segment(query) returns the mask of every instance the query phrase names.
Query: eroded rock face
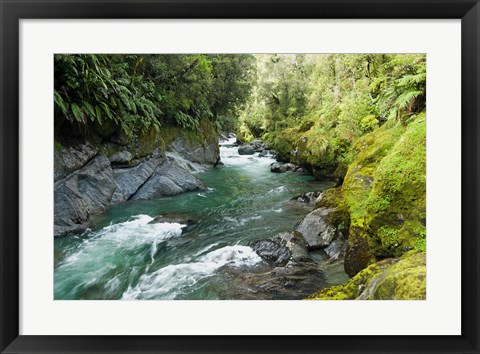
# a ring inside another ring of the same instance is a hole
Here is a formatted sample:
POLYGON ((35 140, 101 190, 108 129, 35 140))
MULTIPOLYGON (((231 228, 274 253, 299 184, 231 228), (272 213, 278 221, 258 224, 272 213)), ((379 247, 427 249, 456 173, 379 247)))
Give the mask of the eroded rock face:
POLYGON ((87 164, 97 153, 98 149, 88 142, 78 144, 68 147, 61 146, 58 148, 54 149, 54 182, 65 177, 71 173, 87 164))
POLYGON ((202 182, 188 171, 177 164, 170 156, 164 163, 157 168, 153 174, 137 191, 131 198, 131 200, 142 200, 160 198, 158 197, 174 195, 189 191, 206 188, 202 182))
POLYGON ((193 162, 200 164, 212 165, 216 164, 219 158, 219 151, 218 140, 215 138, 213 142, 204 141, 203 143, 193 142, 187 143, 184 137, 178 136, 172 141, 166 149, 171 152, 175 152, 182 156, 186 159, 193 162))
POLYGON ((103 213, 113 204, 118 204, 130 200, 149 199, 178 194, 188 191, 205 188, 202 182, 192 174, 219 163, 219 153, 218 138, 214 130, 205 124, 195 139, 185 138, 181 133, 170 143, 165 153, 164 140, 154 128, 142 133, 131 143, 122 132, 113 130, 92 138, 91 142, 73 143, 67 148, 56 142, 54 151, 55 157, 54 173, 55 187, 54 218, 55 236, 59 236, 84 232, 90 224, 90 216, 103 213))
POLYGON ((127 201, 152 175, 157 167, 164 161, 163 157, 153 157, 132 168, 114 169, 114 176, 116 185, 116 189, 112 199, 112 204, 118 204, 127 201))
POLYGON ((78 233, 83 231, 89 226, 89 215, 103 213, 109 206, 116 187, 112 169, 109 160, 104 156, 97 156, 85 166, 71 174, 67 177, 55 183, 54 188, 54 236, 61 236, 68 233, 78 233))

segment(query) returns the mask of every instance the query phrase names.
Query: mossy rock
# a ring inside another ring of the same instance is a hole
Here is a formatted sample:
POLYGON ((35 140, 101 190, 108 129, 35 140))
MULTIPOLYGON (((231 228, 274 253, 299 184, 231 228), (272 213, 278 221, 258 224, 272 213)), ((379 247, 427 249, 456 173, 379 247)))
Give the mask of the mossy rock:
POLYGON ((163 141, 161 135, 157 130, 152 127, 149 129, 138 134, 138 139, 136 139, 134 149, 134 154, 135 158, 145 157, 151 154, 154 150, 159 148, 163 151, 166 151, 161 147, 164 147, 163 141))
POLYGON ((365 203, 371 190, 371 187, 376 177, 376 171, 380 162, 389 152, 393 147, 403 132, 403 127, 399 125, 391 128, 384 126, 358 139, 353 146, 352 153, 354 155, 353 162, 350 164, 343 183, 343 189, 346 200, 349 205, 353 218, 363 217, 365 210, 365 203))
POLYGON ((362 224, 358 224, 359 219, 356 219, 354 225, 351 221, 347 242, 347 246, 345 254, 344 267, 346 274, 351 277, 355 276, 360 271, 376 261, 374 254, 369 245, 368 239, 368 235, 366 234, 362 224))
POLYGON ((420 253, 410 253, 401 258, 395 258, 387 259, 371 265, 360 272, 347 283, 323 289, 311 295, 306 299, 317 300, 421 300, 426 299, 426 252, 420 253))
POLYGON ((323 192, 322 197, 320 201, 315 204, 315 209, 320 208, 326 208, 334 210, 326 216, 326 222, 336 228, 337 232, 341 232, 346 239, 348 236, 350 225, 350 216, 348 206, 345 202, 342 191, 341 186, 336 188, 330 188, 323 192))
POLYGON ((392 149, 390 153, 382 159, 375 173, 375 180, 372 185, 371 192, 366 200, 365 222, 369 236, 369 243, 375 255, 380 258, 391 257, 398 257, 412 249, 425 250, 426 224, 426 124, 424 115, 410 123, 405 132, 392 149))
POLYGON ((372 187, 376 178, 376 172, 379 165, 382 160, 392 149, 403 133, 404 129, 401 125, 390 127, 386 125, 358 139, 355 143, 352 150, 353 160, 348 169, 342 185, 342 189, 345 202, 348 206, 351 219, 349 235, 347 242, 347 249, 345 257, 345 271, 349 276, 353 276, 366 267, 376 261, 375 253, 371 249, 367 225, 365 218, 366 210, 366 202, 372 190, 372 187))

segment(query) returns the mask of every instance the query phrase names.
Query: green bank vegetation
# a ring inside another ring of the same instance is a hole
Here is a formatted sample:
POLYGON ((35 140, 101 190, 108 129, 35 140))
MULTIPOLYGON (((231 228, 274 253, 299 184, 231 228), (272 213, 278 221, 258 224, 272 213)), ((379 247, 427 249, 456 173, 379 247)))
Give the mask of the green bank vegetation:
POLYGON ((363 54, 287 55, 265 54, 261 55, 55 55, 55 128, 67 125, 83 132, 93 131, 98 132, 121 130, 128 139, 134 139, 146 131, 154 129, 167 141, 178 128, 189 131, 194 139, 198 129, 207 123, 210 134, 235 131, 240 139, 247 141, 260 137, 278 152, 278 160, 293 162, 304 167, 318 177, 336 177, 340 186, 326 192, 323 203, 339 209, 337 224, 348 230, 345 270, 352 279, 347 284, 323 290, 311 297, 321 299, 385 298, 396 299, 412 299, 425 298, 426 204, 426 56, 419 54, 363 54), (359 293, 359 288, 371 290, 359 293))

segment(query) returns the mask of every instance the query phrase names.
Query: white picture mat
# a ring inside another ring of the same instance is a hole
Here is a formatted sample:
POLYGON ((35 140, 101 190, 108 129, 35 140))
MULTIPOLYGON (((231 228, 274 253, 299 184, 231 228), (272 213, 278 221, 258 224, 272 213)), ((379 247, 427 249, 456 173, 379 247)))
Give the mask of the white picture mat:
POLYGON ((397 335, 460 335, 461 285, 460 249, 461 243, 461 135, 460 20, 187 20, 22 20, 20 27, 20 330, 21 335, 109 335, 216 334, 363 335, 374 334, 397 335), (124 301, 53 301, 53 53, 427 53, 427 301, 124 301))

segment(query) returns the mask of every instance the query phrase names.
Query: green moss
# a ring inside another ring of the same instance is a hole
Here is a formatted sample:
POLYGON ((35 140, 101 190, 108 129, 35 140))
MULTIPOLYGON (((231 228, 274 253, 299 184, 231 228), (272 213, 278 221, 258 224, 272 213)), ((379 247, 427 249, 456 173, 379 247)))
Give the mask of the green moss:
POLYGON ((218 146, 218 139, 219 137, 212 122, 207 119, 199 121, 198 129, 196 130, 187 129, 176 126, 162 126, 159 135, 162 151, 166 151, 166 146, 174 141, 178 137, 182 137, 185 141, 187 145, 193 148, 199 145, 203 146, 208 145, 218 146))
POLYGON ((292 158, 291 152, 295 149, 295 143, 298 138, 298 129, 296 128, 283 129, 282 134, 276 135, 265 134, 262 139, 267 142, 269 146, 277 152, 277 158, 281 161, 290 161, 292 158))
POLYGON ((335 210, 327 214, 325 221, 329 224, 335 227, 338 232, 341 232, 344 237, 348 237, 348 234, 350 226, 350 216, 347 205, 343 196, 341 186, 336 188, 330 188, 323 192, 322 199, 316 204, 315 208, 330 208, 335 210))
POLYGON ((408 256, 395 259, 388 259, 378 262, 367 267, 345 284, 323 289, 311 295, 308 299, 317 300, 343 300, 347 299, 376 300, 418 300, 426 298, 426 253, 409 253, 408 256))
POLYGON ((143 157, 147 156, 153 152, 157 148, 161 146, 161 139, 160 134, 157 130, 152 127, 152 128, 138 134, 138 137, 135 142, 135 157, 143 157))
POLYGON ((420 116, 417 120, 409 125, 401 138, 394 146, 389 154, 382 159, 375 173, 375 179, 372 185, 371 192, 366 199, 365 219, 368 226, 368 232, 370 236, 370 244, 375 255, 379 257, 397 257, 411 249, 425 250, 426 188, 426 126, 424 116, 420 116))
MULTIPOLYGON (((342 186, 343 194, 350 213, 351 223, 345 260, 345 270, 349 276, 353 276, 362 269, 376 261, 375 255, 371 248, 370 241, 370 237, 366 217, 366 202, 371 192, 376 176, 376 172, 379 165, 382 160, 391 150, 403 132, 403 126, 397 125, 392 127, 384 126, 358 139, 355 143, 352 150, 351 155, 352 162, 349 167, 342 186)), ((386 232, 390 230, 383 230, 386 232)))

